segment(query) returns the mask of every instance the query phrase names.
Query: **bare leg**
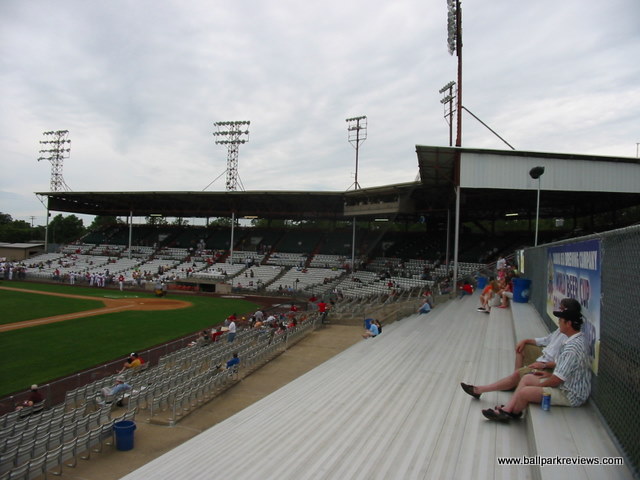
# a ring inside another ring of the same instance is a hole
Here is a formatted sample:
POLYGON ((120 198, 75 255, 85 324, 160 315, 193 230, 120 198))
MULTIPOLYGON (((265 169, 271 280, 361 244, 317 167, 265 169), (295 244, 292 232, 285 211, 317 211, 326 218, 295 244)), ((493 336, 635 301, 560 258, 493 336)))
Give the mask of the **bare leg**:
POLYGON ((540 382, 540 378, 534 375, 525 375, 521 380, 513 396, 505 406, 503 410, 514 413, 519 413, 523 411, 529 403, 541 403, 542 400, 543 388, 539 386, 540 382))
POLYGON ((517 370, 522 367, 524 366, 524 350, 521 352, 516 352, 515 357, 515 369, 517 370))
POLYGON ((475 393, 481 394, 493 391, 498 391, 511 390, 517 387, 520 380, 520 377, 517 371, 515 371, 509 376, 501 379, 491 384, 480 386, 475 386, 475 393))

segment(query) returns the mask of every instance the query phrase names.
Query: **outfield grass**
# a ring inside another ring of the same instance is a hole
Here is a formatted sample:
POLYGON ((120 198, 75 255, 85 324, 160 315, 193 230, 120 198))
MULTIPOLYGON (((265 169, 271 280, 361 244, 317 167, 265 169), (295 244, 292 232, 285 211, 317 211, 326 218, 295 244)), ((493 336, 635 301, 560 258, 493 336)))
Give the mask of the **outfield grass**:
MULTIPOLYGON (((244 313, 255 310, 259 305, 244 300, 193 296, 171 295, 171 298, 189 301, 194 305, 185 309, 158 311, 126 311, 71 320, 0 333, 0 397, 26 389, 33 383, 42 384, 59 377, 69 375, 75 372, 124 357, 131 351, 140 351, 219 323, 232 313, 244 313)), ((118 296, 119 291, 84 288, 71 288, 58 285, 47 285, 12 282, 10 286, 75 294, 118 296)), ((13 314, 3 307, 3 316, 13 314)), ((153 296, 141 293, 140 296, 153 296)))
POLYGON ((19 292, 4 290, 0 290, 0 303, 3 313, 0 319, 0 324, 4 324, 78 312, 81 311, 100 308, 104 307, 104 303, 99 300, 92 300, 65 298, 46 295, 23 292, 19 292))

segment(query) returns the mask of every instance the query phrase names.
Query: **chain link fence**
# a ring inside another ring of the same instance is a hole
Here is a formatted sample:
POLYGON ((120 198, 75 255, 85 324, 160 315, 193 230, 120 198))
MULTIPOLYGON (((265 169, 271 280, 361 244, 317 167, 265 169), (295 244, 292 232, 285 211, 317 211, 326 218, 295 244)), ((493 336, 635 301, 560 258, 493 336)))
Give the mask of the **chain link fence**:
POLYGON ((640 443, 637 436, 640 431, 640 324, 640 296, 637 289, 640 284, 640 225, 599 234, 592 235, 525 250, 526 277, 532 280, 531 302, 552 331, 556 326, 546 313, 547 290, 547 252, 550 247, 594 239, 601 240, 601 259, 600 350, 598 374, 593 376, 592 399, 614 437, 626 455, 636 473, 640 472, 640 443))

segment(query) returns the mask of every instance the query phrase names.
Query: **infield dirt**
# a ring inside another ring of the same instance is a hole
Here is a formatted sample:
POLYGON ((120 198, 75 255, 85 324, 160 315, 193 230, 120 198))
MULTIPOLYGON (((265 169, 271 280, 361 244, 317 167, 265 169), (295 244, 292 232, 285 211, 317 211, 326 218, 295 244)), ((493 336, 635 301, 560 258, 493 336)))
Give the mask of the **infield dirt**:
POLYGON ((5 290, 78 299, 95 300, 103 302, 104 307, 72 313, 0 325, 0 332, 13 330, 51 323, 121 311, 130 310, 146 311, 171 310, 185 308, 192 306, 192 303, 186 301, 160 298, 137 298, 133 297, 117 298, 98 297, 37 291, 10 287, 0 287, 1 290, 5 290))

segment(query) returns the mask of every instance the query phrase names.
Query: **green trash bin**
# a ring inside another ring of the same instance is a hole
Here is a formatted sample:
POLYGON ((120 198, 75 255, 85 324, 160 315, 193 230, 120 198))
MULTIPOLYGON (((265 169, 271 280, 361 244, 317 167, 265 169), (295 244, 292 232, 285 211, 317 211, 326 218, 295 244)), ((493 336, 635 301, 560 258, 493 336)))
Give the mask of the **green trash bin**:
POLYGON ((122 421, 114 423, 113 427, 116 439, 116 448, 121 451, 125 451, 133 449, 134 443, 134 432, 136 428, 135 422, 131 421, 122 421))

